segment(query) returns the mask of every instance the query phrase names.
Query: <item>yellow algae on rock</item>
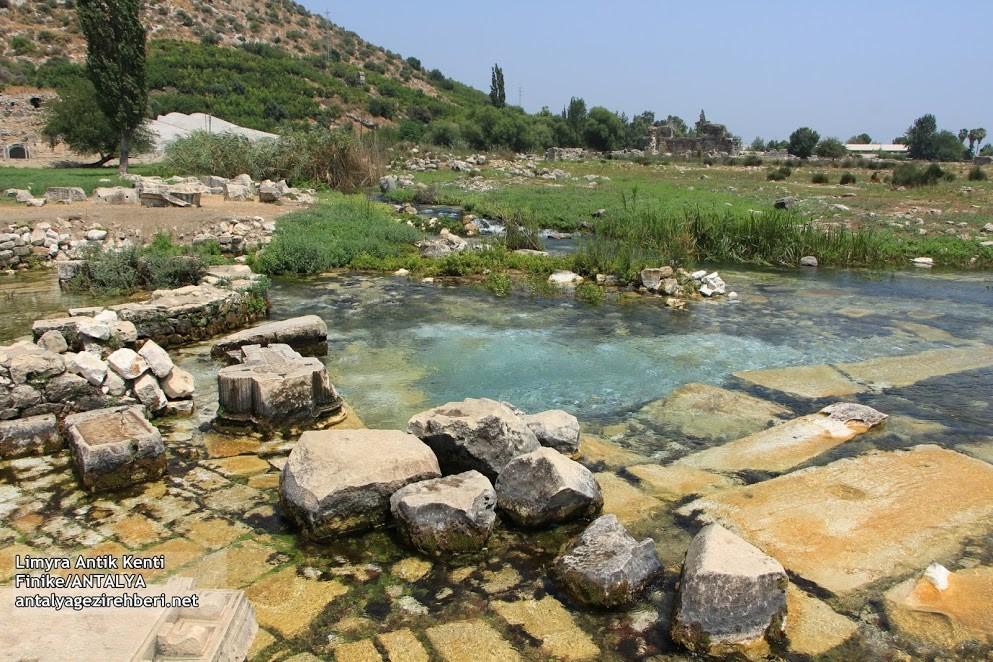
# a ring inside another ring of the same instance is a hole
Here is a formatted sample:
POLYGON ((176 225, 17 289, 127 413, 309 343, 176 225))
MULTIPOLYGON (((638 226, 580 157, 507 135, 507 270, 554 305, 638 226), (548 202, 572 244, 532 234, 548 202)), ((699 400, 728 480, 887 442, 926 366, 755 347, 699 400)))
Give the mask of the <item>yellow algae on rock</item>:
POLYGON ((884 604, 887 617, 896 629, 907 637, 948 650, 966 642, 975 641, 985 644, 993 642, 993 567, 976 567, 949 574, 947 588, 940 590, 927 578, 915 577, 895 586, 885 594, 884 604))
POLYGON ((267 576, 247 588, 245 593, 254 608, 259 625, 278 632, 285 637, 293 637, 303 632, 326 605, 347 592, 345 585, 337 581, 321 582, 311 580, 298 576, 294 567, 289 567, 267 576))
POLYGON ((429 658, 427 652, 421 643, 408 628, 387 633, 376 635, 376 641, 384 651, 389 662, 428 662, 429 658))
POLYGON ((361 640, 359 641, 338 645, 334 648, 334 656, 335 662, 382 662, 382 657, 377 650, 371 640, 361 640))
POLYGON ((599 657, 600 651, 590 637, 578 627, 570 614, 560 602, 551 596, 547 596, 539 600, 527 599, 514 602, 494 601, 491 606, 508 624, 522 627, 529 636, 541 642, 540 648, 542 652, 553 658, 563 660, 584 660, 599 657))
POLYGON ((652 496, 665 501, 677 501, 689 495, 706 495, 722 489, 738 486, 738 482, 728 477, 689 466, 676 464, 665 466, 654 464, 628 466, 627 472, 638 478, 644 491, 652 496))
POLYGON ((679 509, 679 514, 705 522, 720 522, 782 563, 788 570, 837 594, 846 594, 874 581, 915 571, 935 559, 954 553, 967 536, 987 533, 993 514, 993 466, 960 453, 928 445, 902 451, 869 454, 791 473, 754 485, 726 490, 694 501, 679 509))
POLYGON ((394 564, 391 570, 393 575, 405 581, 412 582, 416 582, 425 576, 431 571, 432 563, 418 557, 408 557, 394 564))
POLYGON ((588 466, 601 466, 613 469, 617 469, 632 465, 649 462, 648 458, 591 435, 583 435, 580 440, 580 449, 576 460, 588 466))
POLYGON ((603 514, 614 514, 623 524, 631 524, 650 517, 663 507, 663 502, 647 494, 616 474, 608 473, 596 473, 595 477, 601 488, 604 500, 603 514))
POLYGON ((930 378, 993 366, 993 346, 985 345, 974 345, 965 347, 929 350, 912 355, 885 357, 858 362, 838 365, 838 369, 858 381, 879 388, 905 387, 930 378))
POLYGON ((810 596, 792 584, 787 587, 787 615, 785 627, 790 651, 813 656, 818 656, 843 643, 857 631, 858 627, 854 621, 837 613, 822 601, 810 596))
POLYGON ((720 472, 735 472, 749 469, 776 472, 786 471, 868 430, 870 425, 860 420, 842 420, 823 412, 794 419, 743 438, 690 455, 678 460, 675 464, 720 472))
POLYGON ((844 397, 864 392, 866 388, 844 375, 835 366, 823 365, 800 366, 774 369, 735 372, 734 376, 763 387, 807 398, 844 397))
POLYGON ((670 426, 682 434, 699 438, 724 441, 739 438, 763 429, 790 415, 790 410, 777 404, 743 393, 705 384, 690 383, 679 387, 663 399, 652 402, 641 408, 637 415, 656 423, 670 426))
POLYGON ((447 662, 514 662, 522 659, 510 643, 503 639, 500 634, 483 620, 453 622, 430 628, 425 632, 432 646, 441 659, 447 662))

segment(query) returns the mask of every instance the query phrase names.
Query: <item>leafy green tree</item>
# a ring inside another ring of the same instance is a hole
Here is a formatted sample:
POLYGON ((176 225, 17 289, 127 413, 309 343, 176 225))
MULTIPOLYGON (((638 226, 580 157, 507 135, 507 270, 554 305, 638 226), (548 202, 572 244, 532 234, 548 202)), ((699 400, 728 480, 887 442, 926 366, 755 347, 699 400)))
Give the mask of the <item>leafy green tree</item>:
POLYGON ((961 143, 965 143, 970 134, 969 130, 963 128, 959 130, 958 134, 958 138, 961 143))
POLYGON ((563 110, 562 116, 565 120, 570 132, 568 142, 563 141, 563 144, 568 144, 573 146, 577 146, 581 144, 583 129, 588 115, 585 101, 582 98, 572 97, 566 109, 563 110))
POLYGON ((932 158, 939 161, 961 161, 965 154, 966 150, 956 134, 949 131, 940 131, 934 135, 932 142, 932 158))
POLYGON ((602 151, 610 151, 616 149, 623 143, 625 131, 624 123, 618 115, 603 107, 594 107, 589 112, 583 130, 583 136, 585 144, 594 149, 602 151))
POLYGON ((927 114, 916 119, 906 132, 905 136, 908 147, 908 155, 913 159, 935 159, 935 150, 934 141, 937 131, 936 117, 932 114, 927 114))
POLYGON ((788 150, 789 154, 805 159, 811 156, 820 138, 819 133, 808 127, 801 127, 793 132, 789 137, 788 150))
POLYGON ((678 116, 669 114, 664 121, 673 128, 674 136, 681 137, 689 135, 690 131, 688 126, 682 118, 678 116))
POLYGON ((989 144, 979 149, 979 155, 984 156, 993 156, 993 144, 989 144))
POLYGON ((148 100, 146 74, 146 32, 140 20, 139 14, 142 4, 140 0, 79 0, 76 4, 82 30, 87 42, 87 70, 97 94, 97 101, 111 126, 120 137, 119 160, 121 173, 127 173, 131 141, 144 120, 148 100))
POLYGON ((491 78, 490 99, 493 106, 497 108, 503 108, 506 104, 506 96, 504 76, 502 69, 498 64, 494 64, 491 71, 491 78))
POLYGON ((630 122, 626 123, 624 146, 628 148, 632 148, 639 149, 645 147, 647 140, 649 130, 655 121, 654 111, 645 111, 644 112, 632 118, 630 122))
POLYGON ((829 137, 821 140, 817 145, 815 149, 815 154, 820 157, 825 158, 841 158, 847 155, 847 150, 844 144, 838 139, 829 137))
MULTIPOLYGON (((98 101, 96 90, 88 78, 80 78, 59 89, 59 99, 48 106, 46 121, 42 133, 52 145, 62 141, 78 154, 99 154, 99 159, 90 166, 101 167, 117 155, 120 144, 120 136, 105 116, 98 101)), ((149 151, 152 146, 152 136, 143 123, 131 137, 131 153, 136 154, 149 151)))
POLYGON ((756 137, 749 146, 752 151, 762 152, 766 150, 766 144, 764 140, 760 137, 756 137))
POLYGON ((985 128, 977 128, 970 131, 970 151, 974 152, 972 141, 975 140, 975 149, 979 149, 982 143, 985 139, 987 135, 985 128))
POLYGON ((872 144, 873 141, 870 135, 866 133, 862 133, 851 137, 848 139, 847 144, 872 144))

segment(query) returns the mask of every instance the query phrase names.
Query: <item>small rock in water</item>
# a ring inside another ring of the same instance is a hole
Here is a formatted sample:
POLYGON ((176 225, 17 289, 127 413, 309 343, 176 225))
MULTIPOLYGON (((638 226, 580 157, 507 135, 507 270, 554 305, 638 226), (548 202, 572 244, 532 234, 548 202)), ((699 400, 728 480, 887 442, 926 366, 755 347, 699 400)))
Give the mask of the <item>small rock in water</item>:
POLYGON ((938 591, 944 591, 948 589, 950 572, 947 568, 937 563, 933 563, 929 565, 924 574, 924 578, 932 584, 938 591))
POLYGON ((572 455, 579 451, 580 435, 581 431, 578 419, 562 410, 551 410, 532 415, 525 415, 523 419, 527 425, 536 436, 541 445, 552 448, 566 455, 572 455))
POLYGON ((818 267, 818 261, 816 257, 812 256, 803 256, 799 262, 800 266, 807 267, 818 267))
POLYGON ((583 282, 583 278, 577 274, 571 271, 564 271, 560 270, 554 272, 549 276, 548 281, 551 285, 565 286, 576 285, 583 282))
POLYGON ((543 447, 535 451, 517 457, 510 461, 498 476, 496 483, 497 502, 502 511, 518 525, 533 527, 546 526, 596 514, 604 504, 600 487, 592 473, 584 466, 566 457, 554 449, 543 447))
POLYGON ((934 262, 933 258, 929 257, 919 257, 911 260, 914 265, 920 267, 928 268, 933 266, 934 262))
POLYGON ((587 527, 579 537, 567 545, 555 560, 553 566, 554 575, 567 593, 576 601, 586 605, 611 608, 633 603, 650 583, 662 575, 662 567, 652 539, 646 538, 638 543, 612 513, 600 517, 587 527))

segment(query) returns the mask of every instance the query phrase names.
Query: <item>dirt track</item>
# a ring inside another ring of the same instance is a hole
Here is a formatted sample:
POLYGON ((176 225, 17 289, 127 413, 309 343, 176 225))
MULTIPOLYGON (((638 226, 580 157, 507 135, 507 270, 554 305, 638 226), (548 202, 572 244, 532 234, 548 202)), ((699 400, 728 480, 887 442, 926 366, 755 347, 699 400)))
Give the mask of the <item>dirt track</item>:
POLYGON ((284 214, 304 207, 294 203, 278 205, 255 202, 227 202, 220 196, 204 195, 201 208, 144 208, 136 206, 115 206, 93 203, 89 201, 70 204, 50 204, 40 208, 30 208, 19 205, 0 204, 0 226, 22 223, 31 226, 39 222, 49 222, 55 227, 64 227, 67 223, 73 226, 87 228, 97 224, 117 235, 150 237, 161 231, 169 232, 176 239, 193 236, 200 229, 212 224, 238 217, 260 217, 267 221, 271 221, 284 214))

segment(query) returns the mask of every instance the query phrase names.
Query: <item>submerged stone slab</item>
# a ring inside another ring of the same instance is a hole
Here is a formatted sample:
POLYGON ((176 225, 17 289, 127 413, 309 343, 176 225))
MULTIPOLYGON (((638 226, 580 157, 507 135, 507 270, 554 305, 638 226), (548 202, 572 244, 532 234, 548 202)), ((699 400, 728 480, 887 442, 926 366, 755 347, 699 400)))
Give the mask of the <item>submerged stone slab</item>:
POLYGON ((801 417, 761 431, 743 438, 690 455, 679 460, 676 464, 717 472, 735 472, 749 469, 776 472, 785 471, 861 434, 884 420, 887 416, 867 406, 849 403, 837 403, 824 408, 816 414, 801 417))
POLYGON ((761 430, 779 422, 791 414, 790 410, 780 405, 740 392, 732 391, 711 385, 694 383, 680 386, 663 399, 645 405, 635 416, 653 424, 666 426, 684 435, 703 439, 725 441, 739 438, 761 430))
POLYGON ((836 594, 846 594, 875 581, 912 572, 939 558, 954 553, 966 537, 986 533, 993 515, 993 466, 982 461, 928 444, 905 451, 874 453, 840 460, 824 466, 805 469, 750 486, 728 490, 693 501, 677 512, 701 522, 720 522, 780 561, 788 570, 836 594))
POLYGON ((84 487, 91 491, 112 490, 159 478, 164 474, 166 465, 165 449, 161 435, 147 420, 141 407, 127 406, 95 410, 65 417, 64 428, 72 452, 74 465, 84 487))
POLYGON ((764 658, 769 652, 769 644, 782 639, 787 605, 786 599, 787 575, 781 564, 741 538, 716 523, 703 528, 692 540, 684 563, 671 633, 673 640, 696 653, 717 657, 739 655, 752 659, 764 658))
POLYGON ((858 626, 854 621, 834 611, 824 602, 807 594, 792 584, 787 587, 787 614, 785 627, 790 651, 814 657, 822 655, 845 642, 857 632, 858 626))
POLYGON ((772 369, 735 372, 734 376, 760 386, 802 397, 816 399, 830 397, 845 397, 865 392, 866 387, 857 383, 831 365, 814 365, 772 369))
POLYGON ((404 432, 387 430, 330 430, 305 432, 291 452, 281 474, 280 485, 281 501, 289 516, 312 538, 323 538, 339 533, 363 529, 383 523, 388 513, 391 495, 405 485, 441 476, 437 460, 429 447, 415 437, 404 432))
POLYGON ((259 345, 264 347, 274 344, 285 344, 302 354, 312 356, 323 356, 327 354, 327 326, 323 319, 315 315, 309 315, 285 320, 265 323, 227 336, 216 342, 211 349, 211 356, 222 357, 238 350, 245 345, 259 345))
POLYGON ((312 421, 340 410, 341 400, 330 381, 324 364, 316 358, 302 356, 286 345, 276 344, 266 347, 251 345, 242 347, 243 363, 223 368, 218 373, 218 416, 222 421, 237 422, 250 422, 267 427, 276 427, 291 423, 312 421))
POLYGON ((511 626, 519 626, 531 637, 540 642, 540 648, 543 653, 554 659, 569 660, 597 659, 601 652, 588 634, 578 627, 569 611, 558 600, 548 595, 539 600, 527 599, 514 602, 498 601, 491 603, 491 607, 511 626))
POLYGON ((993 366, 993 346, 976 344, 970 346, 929 350, 910 355, 882 357, 859 362, 830 365, 803 366, 765 370, 737 372, 734 376, 764 387, 808 398, 844 397, 874 389, 896 388, 905 387, 931 378, 993 366))
POLYGON ((641 487, 652 496, 665 501, 678 501, 689 495, 704 495, 738 485, 736 481, 726 476, 689 466, 676 464, 667 466, 655 464, 642 464, 628 467, 627 472, 636 477, 641 487))
POLYGON ((32 455, 42 455, 57 452, 63 444, 55 416, 51 414, 42 415, 0 422, 0 459, 10 459, 32 455))
POLYGON ((396 491, 390 498, 390 508, 401 532, 419 551, 431 555, 479 550, 489 537, 495 524, 496 493, 488 479, 477 471, 470 472, 413 483, 396 491))
POLYGON ((446 473, 476 470, 493 480, 514 457, 536 450, 540 447, 537 437, 517 413, 505 404, 494 400, 483 398, 448 403, 416 415, 409 420, 408 431, 424 441, 433 449, 446 473))
POLYGON ((897 631, 911 639, 939 649, 946 654, 954 654, 956 647, 972 641, 984 646, 993 643, 993 567, 977 567, 949 573, 943 589, 925 577, 913 577, 890 589, 884 596, 884 606, 887 617, 897 631))
POLYGON ((428 628, 426 634, 436 654, 445 662, 515 662, 522 659, 510 643, 503 639, 500 634, 483 620, 453 622, 428 628))

